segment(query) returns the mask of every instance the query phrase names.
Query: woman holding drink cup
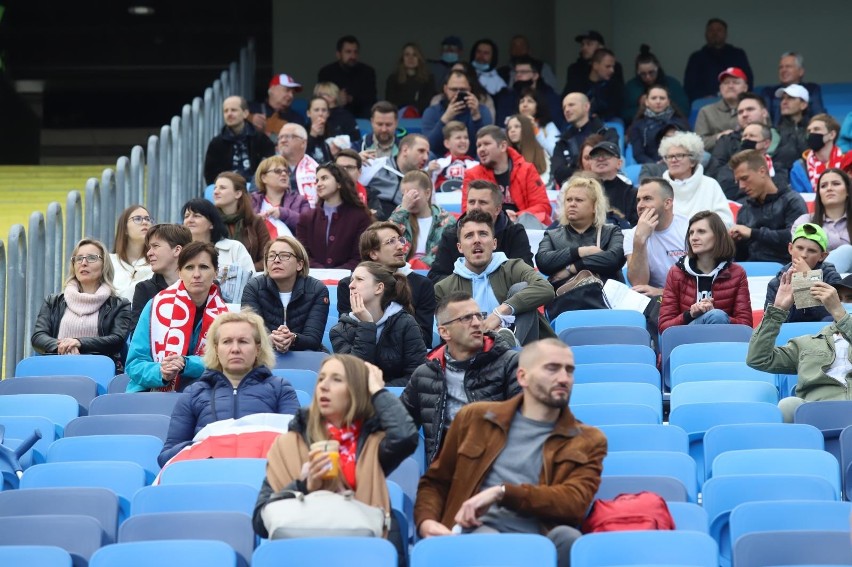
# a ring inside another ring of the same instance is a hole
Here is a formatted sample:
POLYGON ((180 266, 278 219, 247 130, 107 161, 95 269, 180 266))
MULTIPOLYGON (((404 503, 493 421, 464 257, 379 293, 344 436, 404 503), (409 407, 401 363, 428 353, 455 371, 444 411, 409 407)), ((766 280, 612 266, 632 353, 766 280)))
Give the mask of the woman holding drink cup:
MULTIPOLYGON (((391 512, 385 477, 416 449, 418 436, 414 423, 397 396, 385 390, 382 370, 351 355, 336 354, 328 357, 321 366, 311 405, 301 410, 290 423, 288 432, 277 439, 268 454, 267 474, 260 491, 253 516, 254 529, 262 537, 269 537, 260 512, 275 493, 286 490, 307 494, 319 490, 338 492, 352 490, 357 501, 391 512)), ((403 557, 403 538, 392 515, 391 526, 387 536, 403 557)))

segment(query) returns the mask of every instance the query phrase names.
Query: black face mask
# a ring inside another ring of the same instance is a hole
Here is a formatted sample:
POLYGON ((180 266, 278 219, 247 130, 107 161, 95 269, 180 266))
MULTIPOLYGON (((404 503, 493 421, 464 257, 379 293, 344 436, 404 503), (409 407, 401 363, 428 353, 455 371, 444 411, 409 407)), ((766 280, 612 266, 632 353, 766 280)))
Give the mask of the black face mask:
POLYGON ((741 150, 755 150, 757 145, 757 142, 752 140, 745 140, 745 139, 741 141, 741 150))
POLYGON ((807 146, 815 152, 820 150, 827 144, 824 140, 824 135, 819 133, 810 133, 807 138, 807 146))

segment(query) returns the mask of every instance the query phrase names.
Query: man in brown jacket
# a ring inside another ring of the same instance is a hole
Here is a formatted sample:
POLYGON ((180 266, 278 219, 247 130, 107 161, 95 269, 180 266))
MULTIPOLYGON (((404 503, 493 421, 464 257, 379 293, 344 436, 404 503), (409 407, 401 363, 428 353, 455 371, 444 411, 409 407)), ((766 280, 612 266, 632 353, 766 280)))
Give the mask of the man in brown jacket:
POLYGON ((560 567, 569 566, 571 544, 581 535, 578 529, 599 487, 603 460, 607 452, 607 439, 598 429, 579 423, 568 408, 573 381, 574 359, 570 347, 555 339, 545 339, 526 346, 520 355, 517 380, 524 393, 504 402, 479 402, 463 406, 452 423, 441 451, 419 483, 414 515, 419 533, 423 538, 461 533, 487 533, 504 532, 544 534, 555 543, 560 567))

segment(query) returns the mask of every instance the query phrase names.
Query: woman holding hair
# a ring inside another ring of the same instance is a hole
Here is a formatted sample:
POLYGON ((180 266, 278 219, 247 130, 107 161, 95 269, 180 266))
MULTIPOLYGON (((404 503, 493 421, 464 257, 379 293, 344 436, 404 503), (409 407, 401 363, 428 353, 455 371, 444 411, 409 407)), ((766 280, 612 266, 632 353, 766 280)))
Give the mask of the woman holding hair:
POLYGON ((429 69, 420 47, 415 43, 408 43, 404 45, 395 70, 386 80, 386 99, 401 109, 407 106, 412 106, 416 108, 419 117, 423 112, 429 105, 432 97, 436 93, 434 77, 429 69))
POLYGON ((533 120, 535 134, 535 138, 545 151, 548 157, 552 156, 555 145, 560 136, 560 132, 558 128, 552 120, 547 102, 536 89, 527 87, 521 93, 518 104, 518 113, 526 116, 533 120))
POLYGON ((326 142, 326 124, 328 120, 330 110, 328 101, 324 98, 315 94, 310 100, 308 104, 307 115, 309 124, 307 128, 308 134, 306 153, 318 163, 324 163, 332 160, 333 156, 336 152, 332 152, 331 148, 326 142))
POLYGON ((648 87, 633 122, 628 131, 629 142, 636 162, 640 164, 651 163, 656 163, 660 158, 658 150, 662 132, 670 128, 674 128, 684 131, 689 131, 688 121, 678 109, 672 105, 668 89, 664 86, 654 84, 648 87))
POLYGON ((454 230, 457 221, 453 215, 432 202, 433 188, 430 176, 423 171, 415 170, 405 174, 401 182, 402 202, 391 215, 389 220, 402 226, 404 230, 403 236, 410 244, 407 259, 412 262, 419 262, 429 268, 434 261, 442 235, 445 230, 454 230))
POLYGON ((529 117, 516 113, 508 118, 506 124, 506 131, 511 147, 520 153, 526 161, 534 165, 546 187, 550 181, 550 160, 548 155, 535 137, 535 127, 533 121, 529 117))
POLYGON ((353 272, 349 288, 352 311, 341 316, 338 322, 330 331, 330 338, 335 353, 354 354, 365 361, 379 366, 390 386, 405 386, 414 370, 425 361, 426 348, 420 328, 412 314, 411 293, 406 277, 376 262, 368 261, 359 264, 353 272))
POLYGON ((255 213, 265 220, 266 227, 272 239, 281 236, 291 235, 295 232, 299 217, 304 212, 310 209, 309 203, 296 191, 290 190, 290 171, 288 161, 283 156, 271 156, 260 163, 255 174, 255 184, 258 190, 250 194, 252 209, 255 213))
POLYGON ((535 258, 539 270, 557 287, 582 270, 588 270, 598 275, 602 281, 613 279, 623 283, 622 267, 625 262, 623 251, 623 235, 620 227, 607 223, 608 202, 601 183, 595 178, 575 174, 563 185, 560 200, 563 204, 558 226, 545 232, 535 258))
POLYGON ((223 172, 217 178, 214 185, 213 200, 221 216, 229 237, 243 244, 253 260, 255 270, 263 270, 262 252, 269 241, 270 237, 263 220, 253 212, 251 201, 248 195, 246 181, 241 175, 231 172, 223 172))
POLYGON ((302 213, 297 226, 296 236, 307 250, 311 268, 338 268, 351 269, 355 267, 360 259, 359 240, 361 234, 371 222, 372 215, 364 202, 358 196, 351 178, 338 164, 326 163, 317 168, 316 177, 317 206, 302 213))
POLYGON ((220 293, 225 302, 239 303, 244 286, 254 274, 254 261, 245 246, 239 241, 227 238, 227 230, 215 205, 205 199, 196 198, 185 203, 182 209, 183 223, 190 231, 194 241, 212 243, 218 254, 216 278, 220 287, 220 293))
POLYGON ((115 271, 112 284, 117 294, 132 302, 135 285, 139 282, 150 278, 153 272, 146 257, 145 238, 148 231, 155 223, 147 209, 140 205, 131 205, 122 212, 117 222, 114 249, 109 256, 115 271))
POLYGON ((347 110, 343 107, 339 105, 340 91, 339 87, 333 82, 319 82, 314 86, 313 95, 322 97, 327 101, 329 109, 329 116, 326 123, 325 132, 330 137, 335 137, 339 135, 347 135, 350 139, 350 147, 356 147, 362 138, 354 116, 347 110))
POLYGON ((274 355, 263 328, 263 321, 257 314, 246 312, 223 314, 214 321, 209 330, 210 341, 203 358, 206 369, 198 381, 185 389, 178 399, 172 414, 166 441, 158 458, 161 467, 185 447, 191 445, 196 434, 209 424, 226 419, 236 419, 259 413, 296 414, 300 408, 294 388, 282 378, 272 375, 270 369, 274 364, 274 355))
POLYGON ((418 440, 417 430, 412 419, 398 398, 384 388, 382 370, 351 355, 335 354, 325 359, 320 369, 311 405, 299 411, 289 425, 289 431, 276 439, 267 456, 267 471, 254 509, 253 524, 256 533, 262 537, 270 537, 260 513, 273 495, 286 489, 307 494, 320 490, 338 492, 351 489, 359 502, 383 509, 392 521, 386 537, 397 549, 400 557, 404 557, 405 538, 391 512, 386 479, 416 448, 418 440), (332 440, 339 442, 338 464, 335 468, 328 453, 309 449, 314 442, 332 440), (336 472, 333 478, 327 478, 329 471, 336 472))
POLYGON ((181 391, 201 376, 205 369, 202 361, 210 328, 215 318, 229 311, 215 281, 218 265, 218 252, 210 242, 193 241, 182 248, 178 258, 179 280, 158 294, 143 308, 130 344, 126 370, 130 378, 126 392, 159 391, 181 391))
POLYGON ((660 141, 659 154, 667 166, 667 170, 661 175, 672 185, 674 192, 674 214, 689 218, 701 211, 713 211, 721 218, 725 226, 733 226, 733 217, 726 197, 719 183, 714 179, 705 175, 701 160, 704 154, 704 145, 701 137, 692 132, 679 132, 664 138, 660 141))
POLYGON ((847 173, 837 168, 829 168, 822 172, 818 178, 814 213, 800 216, 793 224, 791 230, 793 234, 799 226, 805 223, 814 223, 820 226, 825 230, 828 237, 828 255, 824 261, 833 263, 838 272, 845 273, 852 271, 852 228, 848 221, 852 214, 852 181, 847 173))
POLYGON ((742 267, 734 263, 735 245, 724 224, 717 214, 710 211, 702 211, 690 217, 685 244, 687 252, 668 272, 659 313, 659 328, 660 334, 671 326, 691 324, 734 324, 753 325, 750 295, 746 273, 742 267))
POLYGON ((664 72, 657 57, 651 52, 649 46, 642 44, 640 48, 640 52, 635 60, 635 76, 625 84, 624 111, 623 109, 622 117, 627 125, 633 120, 642 102, 643 97, 650 86, 657 85, 665 87, 669 93, 672 104, 683 112, 687 111, 690 107, 688 98, 680 82, 664 72))
POLYGON ((131 311, 129 300, 117 296, 112 284, 113 278, 113 267, 104 245, 95 239, 83 239, 77 243, 71 255, 68 275, 63 293, 49 295, 44 301, 34 325, 31 341, 34 350, 41 354, 98 354, 111 357, 115 361, 117 372, 122 370, 122 350, 130 330, 131 311))
POLYGON ((305 248, 293 236, 282 236, 267 244, 264 252, 265 272, 251 279, 246 286, 242 298, 242 309, 249 308, 262 317, 274 351, 282 353, 290 351, 321 351, 323 338, 329 310, 329 293, 325 283, 309 276, 309 260, 305 248))

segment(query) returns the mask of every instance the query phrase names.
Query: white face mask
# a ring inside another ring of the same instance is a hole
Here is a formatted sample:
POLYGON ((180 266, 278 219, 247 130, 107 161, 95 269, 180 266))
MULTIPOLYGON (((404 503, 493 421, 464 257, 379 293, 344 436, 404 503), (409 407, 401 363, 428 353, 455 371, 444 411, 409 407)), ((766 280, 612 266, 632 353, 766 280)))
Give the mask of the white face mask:
POLYGON ((459 61, 459 54, 455 52, 442 52, 442 61, 449 64, 453 64, 459 61))

